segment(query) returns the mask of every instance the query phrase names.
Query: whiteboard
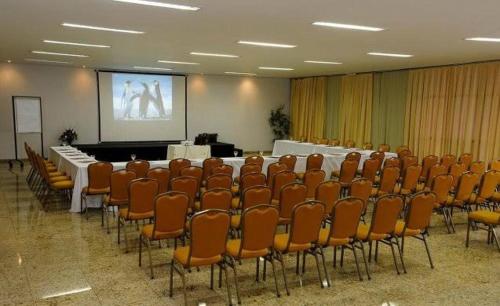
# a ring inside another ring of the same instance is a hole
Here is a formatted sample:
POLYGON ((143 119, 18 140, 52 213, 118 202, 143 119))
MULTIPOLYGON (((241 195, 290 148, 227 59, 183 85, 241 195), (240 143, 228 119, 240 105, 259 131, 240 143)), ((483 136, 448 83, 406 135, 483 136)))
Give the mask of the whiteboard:
POLYGON ((37 97, 14 97, 14 102, 16 126, 16 133, 42 133, 41 107, 41 99, 37 97))

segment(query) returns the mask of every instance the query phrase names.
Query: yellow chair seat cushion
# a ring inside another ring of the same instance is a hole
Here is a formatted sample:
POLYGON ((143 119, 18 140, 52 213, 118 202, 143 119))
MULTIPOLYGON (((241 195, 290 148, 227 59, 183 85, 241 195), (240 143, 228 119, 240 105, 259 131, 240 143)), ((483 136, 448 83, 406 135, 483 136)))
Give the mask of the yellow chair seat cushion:
MULTIPOLYGON (((405 222, 402 220, 398 220, 395 227, 395 233, 397 236, 401 236, 403 235, 403 231, 405 226, 405 222)), ((421 233, 420 230, 416 229, 412 229, 406 228, 405 233, 404 231, 404 236, 415 236, 420 234, 421 233)))
POLYGON ((236 209, 240 208, 240 198, 238 197, 234 197, 232 200, 231 205, 232 209, 236 209))
POLYGON ((240 226, 241 219, 241 215, 232 215, 231 218, 231 227, 234 229, 238 229, 240 226))
POLYGON ((122 218, 130 220, 136 220, 152 218, 154 215, 154 211, 152 211, 141 213, 130 212, 129 214, 129 208, 120 208, 119 211, 119 216, 122 218))
POLYGON ((55 176, 53 177, 49 177, 49 182, 52 183, 63 181, 70 181, 71 179, 69 177, 65 176, 55 176))
POLYGON ((271 205, 278 206, 279 206, 279 200, 277 199, 272 199, 271 201, 271 205))
POLYGON ((167 239, 181 236, 184 233, 183 229, 181 229, 174 231, 168 232, 164 232, 156 231, 153 236, 154 224, 146 224, 142 229, 142 235, 146 237, 151 240, 167 239))
POLYGON ((334 177, 339 178, 340 176, 340 170, 335 170, 337 171, 333 171, 331 175, 332 179, 334 177))
POLYGON ((305 173, 296 173, 296 176, 298 180, 303 180, 305 173))
POLYGON ((453 196, 449 195, 447 198, 446 205, 449 206, 462 207, 464 203, 462 200, 456 200, 453 196))
POLYGON ((495 192, 492 197, 492 200, 495 202, 500 202, 500 192, 495 192))
POLYGON ((254 258, 258 257, 265 256, 269 254, 269 250, 266 248, 259 250, 244 250, 246 249, 241 250, 241 256, 239 256, 238 257, 241 244, 241 240, 239 239, 235 239, 233 240, 229 240, 226 245, 226 250, 229 255, 234 258, 240 258, 244 259, 249 258, 254 258))
POLYGON ((291 222, 291 218, 287 218, 279 217, 278 224, 283 225, 292 223, 291 222))
POLYGON ((110 192, 110 188, 109 187, 105 188, 98 188, 100 189, 84 187, 82 190, 82 193, 89 195, 99 195, 106 194, 110 192))
POLYGON ((238 185, 235 185, 231 186, 231 192, 234 194, 238 194, 239 192, 239 187, 238 185))
POLYGON ((311 243, 300 244, 292 243, 291 242, 287 250, 289 235, 290 234, 276 234, 274 238, 274 249, 275 249, 281 252, 293 252, 306 250, 312 247, 311 243))
POLYGON ((388 235, 386 234, 382 234, 372 233, 371 232, 369 236, 370 226, 370 224, 359 224, 356 236, 358 240, 366 241, 369 240, 381 240, 387 237, 388 235))
POLYGON ((223 259, 222 255, 217 255, 212 257, 204 258, 191 257, 190 263, 189 266, 188 265, 188 260, 190 249, 189 245, 184 247, 181 247, 176 249, 174 252, 174 259, 184 267, 191 267, 202 266, 214 264, 219 262, 223 260, 223 259))
POLYGON ((328 246, 338 246, 345 245, 349 244, 350 240, 349 238, 330 238, 329 242, 328 239, 330 233, 330 229, 321 229, 319 235, 318 243, 323 246, 327 246, 327 242, 328 242, 328 246))
POLYGON ((128 204, 128 200, 126 199, 122 199, 110 198, 110 195, 106 194, 103 199, 103 203, 107 206, 117 206, 126 205, 128 204))
POLYGON ((53 172, 57 171, 57 167, 55 166, 45 166, 45 167, 48 173, 49 172, 53 172))
POLYGON ((402 188, 400 185, 396 185, 394 191, 394 193, 403 195, 407 195, 411 194, 412 191, 409 189, 402 188))
POLYGON ((73 181, 69 180, 61 180, 63 181, 59 181, 51 183, 51 187, 52 187, 59 190, 70 189, 72 189, 74 185, 73 181))
POLYGON ((484 223, 484 224, 499 225, 500 223, 500 212, 494 212, 486 210, 477 210, 479 211, 474 211, 470 213, 469 212, 468 219, 472 221, 484 223))
POLYGON ((49 177, 61 176, 65 176, 67 175, 63 172, 57 171, 52 172, 48 173, 49 177))

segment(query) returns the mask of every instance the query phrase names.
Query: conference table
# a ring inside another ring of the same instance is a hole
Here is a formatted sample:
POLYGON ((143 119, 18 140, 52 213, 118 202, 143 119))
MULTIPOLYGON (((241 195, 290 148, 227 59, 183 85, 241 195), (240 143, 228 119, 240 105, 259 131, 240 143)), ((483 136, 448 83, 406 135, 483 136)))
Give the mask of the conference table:
POLYGON ((340 154, 338 153, 346 154, 355 151, 359 152, 363 155, 368 155, 374 151, 368 150, 362 150, 355 148, 347 148, 340 146, 333 146, 303 142, 288 140, 275 140, 272 155, 275 156, 280 156, 288 154, 299 155, 307 155, 315 153, 326 154, 340 154))
MULTIPOLYGON (((81 211, 81 199, 80 194, 82 189, 88 185, 87 167, 91 163, 97 161, 91 156, 89 156, 75 148, 68 146, 56 146, 50 148, 49 154, 49 158, 57 167, 58 171, 62 171, 72 178, 74 184, 70 212, 77 213, 81 211)), ((329 179, 331 172, 339 170, 342 162, 345 158, 347 151, 336 153, 323 153, 325 158, 321 169, 327 173, 327 179, 329 179)), ((245 157, 231 157, 222 159, 224 163, 233 167, 233 177, 239 176, 240 168, 245 162, 245 157)), ((294 172, 305 172, 307 159, 307 154, 295 153, 297 156, 297 161, 294 172)), ((263 173, 266 173, 268 165, 274 162, 278 161, 280 155, 264 156, 263 173)), ((101 196, 89 196, 86 204, 90 207, 101 207, 101 196)), ((157 161, 150 161, 150 168, 159 167, 163 167, 168 168, 169 160, 159 160, 157 161)), ((359 169, 361 169, 363 163, 373 151, 365 150, 358 150, 361 154, 361 159, 359 169)), ((118 170, 125 169, 127 162, 112 162, 113 170, 118 170)), ((202 166, 203 159, 191 159, 192 166, 202 166)), ((387 153, 386 158, 395 156, 397 154, 391 153, 387 153)), ((349 149, 349 152, 354 150, 349 149)), ((293 152, 288 152, 287 155, 293 152)))
POLYGON ((178 159, 176 158, 195 159, 203 159, 211 157, 211 147, 208 145, 184 145, 168 145, 167 160, 178 159))

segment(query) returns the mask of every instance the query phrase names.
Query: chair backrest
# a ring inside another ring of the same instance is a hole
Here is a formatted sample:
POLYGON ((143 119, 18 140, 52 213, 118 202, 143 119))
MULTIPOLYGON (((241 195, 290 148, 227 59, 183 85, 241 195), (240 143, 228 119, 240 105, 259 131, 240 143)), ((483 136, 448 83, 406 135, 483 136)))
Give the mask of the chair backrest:
POLYGON ((484 199, 489 199, 494 195, 498 185, 500 184, 500 171, 493 170, 489 170, 481 177, 481 181, 479 187, 478 196, 484 199))
POLYGON ((348 197, 337 201, 331 213, 330 219, 331 223, 327 244, 328 246, 330 239, 351 239, 356 236, 359 223, 362 213, 364 205, 363 200, 356 198, 352 197, 348 197))
POLYGON ((206 189, 209 190, 216 188, 218 188, 231 189, 233 181, 232 176, 227 174, 214 174, 210 176, 209 176, 206 181, 206 189))
POLYGON ((350 186, 349 192, 349 196, 354 198, 361 199, 363 202, 363 211, 362 209, 363 214, 365 213, 368 205, 369 198, 371 195, 373 183, 369 180, 365 178, 361 178, 353 181, 350 186))
POLYGON ((344 144, 345 147, 348 148, 354 148, 356 144, 355 143, 353 140, 346 140, 344 144))
POLYGON ((399 159, 401 160, 405 157, 407 156, 411 156, 412 154, 412 152, 408 149, 404 149, 406 150, 402 150, 397 153, 399 159))
POLYGON ((180 234, 184 232, 185 224, 187 216, 189 204, 189 198, 185 193, 177 192, 168 192, 156 196, 154 200, 154 214, 155 218, 153 234, 153 238, 155 238, 157 234, 177 232, 180 234))
POLYGON ((434 177, 431 190, 435 193, 436 197, 436 202, 442 204, 446 203, 448 199, 449 194, 451 191, 453 187, 453 183, 454 179, 452 175, 446 174, 441 174, 434 177))
POLYGON ((323 163, 324 157, 323 155, 318 153, 313 153, 315 154, 311 154, 307 157, 306 166, 306 170, 321 169, 323 163))
POLYGON ((409 147, 410 146, 405 145, 401 145, 397 147, 395 152, 398 154, 402 151, 405 150, 410 150, 409 147))
POLYGON ((415 165, 408 166, 404 172, 401 188, 404 189, 412 191, 412 192, 416 190, 418 183, 422 167, 419 164, 415 165))
POLYGON ((345 160, 354 160, 358 161, 358 163, 360 162, 361 158, 361 154, 358 152, 350 152, 346 155, 345 160))
POLYGON ((180 171, 181 176, 187 176, 196 178, 197 182, 197 191, 200 188, 203 174, 203 170, 201 167, 195 166, 188 166, 190 167, 185 167, 181 169, 181 173, 180 171))
POLYGON ((240 181, 239 183, 240 188, 240 192, 244 190, 253 186, 261 185, 265 185, 267 184, 266 180, 266 176, 262 173, 249 173, 240 177, 240 181))
POLYGON ((171 160, 169 163, 169 167, 170 171, 171 179, 182 175, 180 173, 181 171, 181 169, 187 167, 191 166, 191 161, 188 159, 180 158, 176 158, 178 159, 171 160))
POLYGON ((380 182, 379 191, 381 191, 387 193, 393 193, 396 184, 398 179, 400 176, 400 169, 396 167, 385 167, 382 173, 380 182))
POLYGON ((137 178, 135 172, 130 170, 124 169, 112 172, 110 176, 110 195, 109 193, 110 202, 115 202, 124 203, 128 202, 129 196, 128 191, 129 183, 133 180, 137 178))
POLYGON ((148 161, 144 160, 136 160, 132 161, 129 161, 126 165, 126 169, 135 171, 138 178, 142 178, 146 177, 147 171, 148 171, 150 167, 150 163, 148 161))
POLYGON ((296 178, 296 174, 291 171, 285 170, 279 172, 274 175, 273 180, 272 188, 273 194, 273 198, 274 200, 278 200, 280 196, 280 192, 282 187, 287 184, 294 182, 295 182, 296 178))
POLYGON ((205 159, 202 164, 203 172, 202 180, 205 181, 209 176, 213 174, 213 168, 214 168, 223 164, 223 160, 221 158, 215 157, 211 157, 205 159))
POLYGON ((338 139, 330 139, 328 144, 332 146, 340 146, 340 140, 338 139))
POLYGON ((377 159, 379 161, 378 170, 380 170, 382 166, 385 159, 385 153, 383 152, 377 151, 370 153, 370 158, 375 159, 377 159))
POLYGON ((455 189, 458 185, 458 182, 461 175, 467 171, 466 165, 462 163, 455 163, 451 165, 449 169, 449 174, 453 176, 454 180, 453 182, 453 186, 455 189))
POLYGON ((451 165, 455 163, 456 163, 456 156, 452 154, 446 154, 442 156, 441 161, 441 165, 445 166, 447 170, 448 170, 451 165))
POLYGON ((405 227, 403 233, 407 229, 425 231, 430 224, 432 214, 436 200, 436 195, 432 192, 424 191, 416 194, 412 197, 408 205, 408 212, 405 219, 405 227))
POLYGON ((190 224, 191 243, 190 244, 187 266, 190 266, 191 258, 195 258, 199 259, 206 258, 213 258, 218 256, 222 256, 225 252, 228 233, 230 222, 230 214, 226 211, 212 209, 214 210, 207 210, 195 213, 191 219, 190 224))
POLYGON ((500 160, 494 160, 490 163, 489 168, 491 170, 493 170, 500 171, 500 160))
POLYGON ((200 199, 200 210, 213 209, 218 209, 227 211, 231 208, 232 196, 232 192, 228 189, 224 189, 221 188, 217 189, 212 189, 205 192, 201 194, 200 199))
POLYGON ((363 166, 362 173, 362 177, 363 177, 370 180, 370 181, 374 182, 380 165, 380 160, 376 158, 369 158, 364 161, 363 166))
POLYGON ((393 157, 394 158, 389 158, 384 161, 384 168, 387 167, 401 167, 401 160, 399 158, 393 157))
POLYGON ((429 156, 425 156, 422 161, 422 172, 420 176, 425 179, 428 177, 428 174, 431 168, 438 163, 439 158, 437 156, 433 155, 427 155, 429 156))
POLYGON ((43 177, 46 182, 49 182, 49 176, 48 172, 44 163, 44 159, 41 155, 37 154, 36 155, 36 163, 38 166, 38 168, 42 177, 43 177))
POLYGON ((437 164, 433 166, 432 166, 429 171, 426 180, 425 186, 428 187, 432 186, 433 179, 438 175, 442 174, 446 174, 448 173, 448 169, 445 165, 437 164))
POLYGON ((380 234, 391 234, 394 232, 396 223, 398 219, 400 213, 403 207, 403 200, 401 196, 395 195, 386 195, 381 197, 375 202, 374 207, 370 229, 369 233, 380 234))
POLYGON ((220 165, 219 165, 213 168, 212 169, 212 174, 228 174, 232 176, 234 171, 233 166, 224 164, 220 165))
POLYGON ((279 158, 279 162, 285 164, 287 167, 289 171, 294 171, 297 159, 298 158, 294 155, 288 154, 286 155, 284 155, 279 158))
POLYGON ((163 193, 168 191, 169 184, 170 178, 170 170, 167 168, 156 167, 156 168, 149 169, 146 175, 147 178, 152 178, 157 180, 159 184, 159 193, 163 193))
POLYGON ((258 164, 245 164, 240 167, 240 177, 250 173, 262 173, 262 166, 258 164))
POLYGON ((99 161, 99 162, 89 164, 87 168, 88 180, 88 187, 89 191, 109 188, 110 184, 110 176, 113 171, 113 167, 112 163, 99 161))
POLYGON ((388 144, 380 144, 378 148, 378 151, 381 152, 389 152, 390 150, 390 145, 388 144))
POLYGON ((264 158, 262 156, 256 155, 252 155, 254 156, 249 156, 246 158, 245 159, 245 164, 255 164, 260 165, 261 169, 262 167, 264 162, 264 158))
POLYGON ((194 177, 186 176, 178 176, 180 177, 173 178, 170 183, 170 190, 180 192, 184 192, 189 197, 190 201, 190 206, 193 210, 194 208, 194 204, 198 190, 198 179, 194 177))
POLYGON ((482 161, 475 161, 470 164, 470 171, 479 175, 483 175, 485 173, 486 169, 486 164, 482 161))
POLYGON ((248 188, 243 191, 241 198, 242 205, 242 209, 244 210, 257 205, 264 204, 271 204, 272 196, 272 192, 270 188, 264 185, 254 186, 248 188))
POLYGON ((364 143, 362 148, 365 150, 372 150, 373 148, 373 144, 369 142, 365 143, 364 143))
POLYGON ((309 201, 300 203, 293 208, 291 219, 291 226, 287 250, 291 244, 305 245, 313 243, 318 240, 319 232, 325 212, 324 206, 321 202, 315 201, 309 201))
POLYGON ((313 170, 309 170, 305 172, 303 181, 307 188, 307 198, 313 198, 315 195, 316 189, 319 184, 325 180, 326 173, 322 170, 315 169, 313 170))
POLYGON ((469 200, 476 186, 478 185, 480 176, 478 174, 471 172, 466 172, 460 177, 457 189, 455 196, 455 200, 461 201, 465 201, 469 200))
POLYGON ((238 257, 240 257, 242 250, 251 251, 257 251, 265 249, 269 250, 273 246, 275 233, 279 218, 279 212, 273 205, 258 205, 244 210, 241 216, 241 243, 238 257))
POLYGON ((322 202, 325 206, 325 213, 329 215, 333 207, 336 202, 340 197, 341 188, 341 184, 337 181, 329 180, 330 181, 325 181, 319 184, 316 189, 315 194, 315 200, 322 202))
POLYGON ((459 158, 458 162, 464 164, 467 170, 470 166, 472 162, 473 158, 472 154, 468 153, 462 153, 459 157, 459 158))
POLYGON ((409 166, 418 165, 418 159, 417 157, 412 155, 410 155, 403 157, 401 160, 402 164, 402 168, 401 169, 403 174, 405 171, 409 166))
POLYGON ((304 184, 296 183, 290 183, 282 187, 279 198, 279 202, 280 216, 281 218, 290 219, 292 214, 293 208, 298 204, 306 200, 307 192, 307 188, 304 184))
POLYGON ((281 171, 286 171, 289 169, 288 168, 285 164, 277 162, 276 163, 272 163, 268 165, 267 172, 267 185, 268 185, 272 188, 274 177, 275 174, 281 171))
POLYGON ((131 181, 128 186, 129 201, 128 204, 128 213, 129 215, 133 213, 138 214, 142 214, 152 212, 154 211, 154 198, 158 195, 159 185, 158 181, 154 179, 148 178, 139 178, 131 181))
POLYGON ((356 175, 359 163, 357 160, 352 160, 346 159, 342 162, 341 166, 339 180, 342 183, 348 183, 352 182, 356 175))

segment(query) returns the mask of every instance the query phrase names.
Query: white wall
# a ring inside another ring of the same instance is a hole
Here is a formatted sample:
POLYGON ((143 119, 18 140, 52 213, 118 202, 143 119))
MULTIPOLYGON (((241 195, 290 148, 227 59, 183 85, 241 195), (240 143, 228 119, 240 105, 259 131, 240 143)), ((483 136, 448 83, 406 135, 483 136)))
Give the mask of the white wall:
MULTIPOLYGON (((12 113, 12 95, 41 96, 42 100, 45 155, 48 151, 48 147, 57 144, 59 134, 66 128, 74 128, 78 134, 78 143, 98 143, 97 89, 95 72, 90 69, 41 65, 25 65, 1 63, 0 68, 0 159, 10 159, 14 157, 14 147, 12 113)), ((270 110, 284 104, 288 107, 290 90, 289 79, 236 77, 228 76, 207 76, 197 75, 188 77, 188 138, 193 139, 199 132, 219 132, 219 141, 230 142, 247 151, 271 149, 273 136, 267 120, 270 110)), ((18 140, 18 147, 21 158, 25 156, 22 146, 24 140, 38 148, 38 135, 19 135, 18 140)))

